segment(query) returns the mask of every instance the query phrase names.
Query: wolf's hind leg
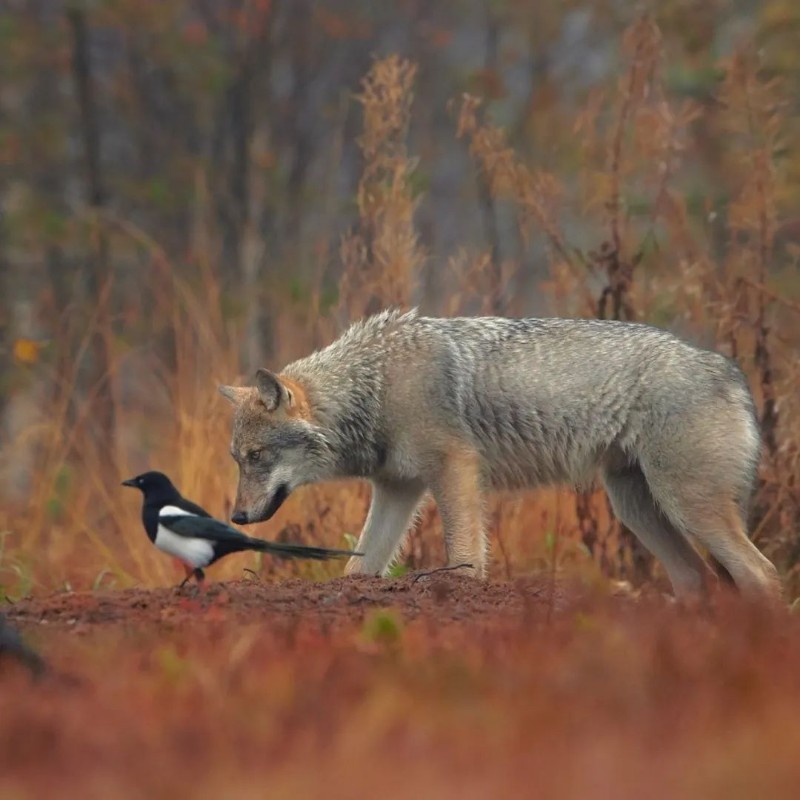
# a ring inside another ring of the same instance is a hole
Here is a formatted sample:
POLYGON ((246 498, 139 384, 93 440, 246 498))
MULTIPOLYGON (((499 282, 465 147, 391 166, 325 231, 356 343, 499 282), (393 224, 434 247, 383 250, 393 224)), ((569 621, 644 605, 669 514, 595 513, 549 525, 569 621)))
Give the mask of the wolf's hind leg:
POLYGON ((631 530, 639 540, 658 560, 665 568, 677 597, 685 597, 700 593, 704 590, 705 580, 712 573, 700 555, 682 533, 678 531, 656 505, 641 469, 635 465, 617 469, 607 469, 603 471, 603 481, 616 517, 631 530))
POLYGON ((777 605, 781 604, 782 590, 780 579, 775 567, 758 549, 747 536, 739 503, 733 498, 719 497, 701 502, 688 491, 683 495, 673 496, 670 513, 678 524, 698 540, 726 570, 742 594, 753 599, 777 605))
POLYGON ((779 576, 774 566, 756 547, 747 536, 744 516, 746 504, 741 499, 744 478, 737 474, 735 463, 727 464, 718 456, 716 464, 697 456, 693 464, 682 462, 675 464, 664 463, 663 458, 656 469, 644 463, 644 472, 653 495, 659 506, 678 530, 700 543, 725 569, 739 590, 746 596, 763 601, 780 603, 782 591, 779 576))
POLYGON ((365 556, 350 558, 345 568, 345 574, 365 574, 378 575, 383 574, 390 564, 395 553, 399 547, 425 491, 424 484, 416 481, 390 483, 374 481, 372 485, 372 495, 370 509, 363 529, 356 547, 365 556))
POLYGON ((477 577, 485 577, 487 544, 483 521, 480 466, 478 454, 466 447, 445 454, 435 475, 431 476, 431 489, 442 520, 448 566, 471 564, 477 577))

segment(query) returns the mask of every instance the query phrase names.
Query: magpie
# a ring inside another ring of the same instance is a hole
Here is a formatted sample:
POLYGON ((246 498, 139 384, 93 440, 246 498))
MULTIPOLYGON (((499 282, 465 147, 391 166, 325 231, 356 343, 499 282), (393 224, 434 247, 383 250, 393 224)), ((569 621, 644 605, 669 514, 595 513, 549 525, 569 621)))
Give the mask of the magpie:
POLYGON ((361 554, 349 551, 287 543, 278 543, 251 537, 210 516, 203 508, 184 498, 166 475, 157 471, 149 471, 122 482, 123 486, 140 489, 143 494, 142 521, 149 539, 160 550, 178 559, 184 566, 186 576, 179 588, 183 587, 193 576, 199 586, 205 579, 204 569, 221 558, 235 552, 246 551, 265 552, 277 557, 322 560, 361 554))

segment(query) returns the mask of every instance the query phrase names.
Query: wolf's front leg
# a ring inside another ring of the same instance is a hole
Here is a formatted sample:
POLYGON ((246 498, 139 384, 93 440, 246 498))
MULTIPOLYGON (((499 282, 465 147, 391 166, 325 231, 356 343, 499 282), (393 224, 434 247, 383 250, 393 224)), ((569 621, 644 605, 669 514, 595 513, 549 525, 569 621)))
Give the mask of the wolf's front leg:
POLYGON ((482 489, 479 458, 476 452, 461 444, 443 455, 438 472, 431 477, 431 488, 442 520, 448 566, 471 564, 477 577, 485 577, 487 544, 483 521, 482 489))
POLYGON ((382 482, 374 481, 372 485, 372 496, 370 509, 356 549, 364 553, 364 557, 352 557, 346 565, 345 574, 363 574, 382 575, 390 564, 395 553, 399 547, 425 491, 424 483, 418 482, 382 482))

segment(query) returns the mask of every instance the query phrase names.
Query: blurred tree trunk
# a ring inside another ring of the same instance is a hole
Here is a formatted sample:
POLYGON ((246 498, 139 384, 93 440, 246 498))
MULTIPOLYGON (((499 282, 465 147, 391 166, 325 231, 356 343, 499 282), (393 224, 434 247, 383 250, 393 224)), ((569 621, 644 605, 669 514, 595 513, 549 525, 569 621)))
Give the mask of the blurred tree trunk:
POLYGON ((12 303, 14 279, 11 266, 6 257, 6 228, 4 206, 4 198, 0 197, 0 373, 4 378, 0 386, 0 420, 3 420, 3 413, 8 402, 10 390, 9 379, 12 360, 13 333, 12 328, 12 303))
POLYGON ((265 351, 265 330, 263 300, 261 288, 265 243, 268 233, 263 227, 266 188, 263 169, 254 163, 253 157, 255 149, 265 149, 264 141, 268 136, 267 122, 257 133, 256 105, 264 105, 266 91, 262 91, 268 84, 272 53, 269 31, 270 14, 265 14, 259 23, 255 34, 246 43, 239 68, 228 94, 232 148, 232 161, 230 181, 234 213, 235 242, 236 258, 241 286, 237 291, 243 291, 245 343, 244 359, 246 368, 251 371, 263 363, 265 351))
POLYGON ((290 100, 290 137, 293 149, 291 166, 288 181, 288 215, 286 229, 286 239, 290 246, 294 246, 297 252, 302 252, 300 237, 304 200, 303 195, 307 171, 311 158, 311 141, 309 125, 307 120, 311 77, 310 61, 312 56, 311 43, 311 9, 308 0, 292 0, 288 24, 288 35, 293 82, 290 100))
MULTIPOLYGON (((75 258, 62 245, 57 236, 44 236, 44 250, 45 280, 49 290, 46 302, 40 308, 48 324, 48 335, 56 342, 61 342, 70 345, 56 348, 53 385, 50 390, 51 398, 48 402, 54 406, 58 402, 65 387, 71 384, 75 371, 71 346, 80 334, 79 302, 76 298, 75 258)), ((56 220, 68 219, 69 210, 66 198, 67 168, 63 161, 55 160, 52 154, 43 147, 33 155, 37 161, 33 181, 42 203, 56 220)), ((40 67, 30 99, 32 107, 48 109, 51 114, 55 110, 66 117, 68 113, 50 69, 40 67)), ((75 423, 75 408, 67 408, 70 425, 75 423)), ((44 28, 48 23, 44 15, 39 13, 37 23, 44 28)))
MULTIPOLYGON (((504 312, 506 304, 503 297, 500 242, 495 201, 491 193, 486 175, 481 169, 476 172, 479 201, 483 220, 484 230, 490 254, 490 276, 491 308, 493 313, 500 314, 504 312)), ((488 1, 485 8, 486 26, 484 72, 488 83, 491 84, 498 71, 499 20, 494 10, 494 2, 488 1)))
POLYGON ((90 363, 84 379, 83 394, 91 398, 92 413, 84 417, 91 421, 90 429, 95 442, 101 447, 113 446, 115 433, 115 413, 112 387, 110 294, 113 278, 107 234, 102 216, 106 202, 101 172, 99 128, 85 11, 74 5, 66 11, 72 34, 72 68, 79 108, 80 133, 85 159, 85 181, 90 211, 90 251, 86 266, 81 276, 83 302, 88 309, 94 309, 94 315, 88 335, 90 339, 90 363))

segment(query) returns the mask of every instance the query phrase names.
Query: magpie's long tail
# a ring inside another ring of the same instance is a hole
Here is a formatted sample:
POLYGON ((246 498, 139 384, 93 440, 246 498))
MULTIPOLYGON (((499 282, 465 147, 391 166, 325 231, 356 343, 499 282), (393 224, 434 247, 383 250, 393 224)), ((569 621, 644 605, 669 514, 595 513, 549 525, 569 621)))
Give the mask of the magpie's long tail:
POLYGON ((248 537, 248 545, 250 549, 261 552, 265 552, 280 558, 302 558, 316 560, 323 560, 364 555, 354 551, 342 550, 288 543, 280 543, 248 537))

